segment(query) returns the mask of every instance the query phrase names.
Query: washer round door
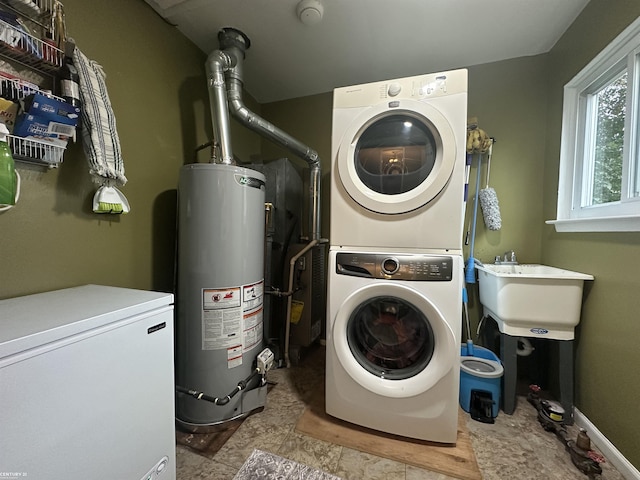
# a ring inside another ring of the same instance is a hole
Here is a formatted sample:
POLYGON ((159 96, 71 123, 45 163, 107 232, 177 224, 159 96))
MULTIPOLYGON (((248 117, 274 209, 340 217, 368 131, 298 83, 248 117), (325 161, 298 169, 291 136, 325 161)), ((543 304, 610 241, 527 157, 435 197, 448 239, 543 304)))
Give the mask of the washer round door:
POLYGON ((440 111, 426 103, 410 100, 399 100, 396 108, 391 109, 385 104, 372 107, 360 113, 345 131, 337 153, 337 169, 339 177, 346 191, 359 205, 374 212, 386 214, 399 214, 412 211, 430 202, 441 192, 452 176, 456 160, 456 146, 454 134, 450 124, 440 111))
POLYGON ((339 362, 353 380, 367 390, 386 397, 401 398, 411 397, 423 393, 431 388, 456 365, 458 347, 452 330, 437 307, 423 295, 409 287, 388 282, 362 287, 348 297, 340 307, 335 317, 331 339, 339 362))

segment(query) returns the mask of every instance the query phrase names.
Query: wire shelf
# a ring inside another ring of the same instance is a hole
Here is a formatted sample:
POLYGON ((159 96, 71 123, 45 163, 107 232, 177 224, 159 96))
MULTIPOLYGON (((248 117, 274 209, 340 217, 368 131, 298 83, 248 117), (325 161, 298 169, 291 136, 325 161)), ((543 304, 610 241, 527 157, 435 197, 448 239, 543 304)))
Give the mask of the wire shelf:
MULTIPOLYGON (((65 149, 65 147, 50 143, 45 140, 39 141, 34 139, 21 137, 13 135, 8 135, 8 142, 14 158, 16 160, 39 165, 43 165, 49 168, 55 168, 62 162, 65 149)), ((9 97, 16 102, 32 94, 39 93, 58 100, 63 101, 60 97, 55 96, 50 93, 42 91, 35 85, 20 79, 12 78, 1 72, 0 73, 0 90, 5 98, 9 97)))
MULTIPOLYGON (((0 56, 10 59, 31 69, 55 77, 63 66, 64 52, 58 47, 65 36, 63 6, 58 0, 0 0, 3 14, 0 20, 0 56)), ((8 134, 8 142, 13 154, 14 159, 51 168, 57 167, 62 161, 67 142, 56 138, 34 137, 26 138, 8 134)), ((0 72, 0 86, 2 97, 17 104, 30 95, 38 93, 60 101, 64 100, 48 91, 40 89, 37 85, 8 74, 0 72)))
POLYGON ((2 3, 6 4, 16 11, 24 15, 33 20, 43 18, 49 13, 53 11, 54 0, 2 0, 2 3))
POLYGON ((63 55, 61 39, 65 39, 64 24, 64 16, 62 4, 56 0, 0 0, 0 5, 5 13, 0 20, 0 54, 5 56, 26 66, 50 75, 55 75, 63 63, 63 55))
POLYGON ((48 74, 55 75, 60 69, 63 63, 63 52, 59 48, 15 27, 4 21, 0 20, 0 54, 1 54, 26 66, 48 74))
POLYGON ((40 89, 37 85, 19 78, 17 78, 5 72, 0 71, 0 93, 3 98, 16 102, 23 99, 29 95, 38 93, 60 101, 64 101, 61 97, 54 95, 49 91, 40 89))
POLYGON ((13 159, 50 168, 57 168, 62 161, 65 149, 64 147, 43 141, 8 135, 8 142, 13 154, 13 159))

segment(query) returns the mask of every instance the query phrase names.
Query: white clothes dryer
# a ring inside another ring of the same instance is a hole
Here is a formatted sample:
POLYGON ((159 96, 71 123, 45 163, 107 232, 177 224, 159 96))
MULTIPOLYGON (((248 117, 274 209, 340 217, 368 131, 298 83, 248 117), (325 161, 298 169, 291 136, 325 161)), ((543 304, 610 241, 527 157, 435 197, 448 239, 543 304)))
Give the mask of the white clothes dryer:
POLYGON ((467 99, 467 70, 452 71, 339 88, 335 89, 333 99, 330 222, 330 244, 338 246, 420 250, 425 249, 448 250, 461 253, 463 233, 467 99))
POLYGON ((332 247, 329 254, 329 297, 327 313, 326 388, 326 413, 352 423, 380 431, 417 439, 454 444, 457 438, 461 322, 462 316, 463 260, 461 256, 395 253, 379 251, 358 251, 332 247))

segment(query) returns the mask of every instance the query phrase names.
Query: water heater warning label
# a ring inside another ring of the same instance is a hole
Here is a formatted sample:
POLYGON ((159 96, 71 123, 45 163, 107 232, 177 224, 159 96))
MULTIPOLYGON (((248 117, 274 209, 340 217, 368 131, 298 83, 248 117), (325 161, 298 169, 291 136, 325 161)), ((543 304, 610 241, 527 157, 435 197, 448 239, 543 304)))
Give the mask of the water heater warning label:
POLYGON ((243 336, 243 352, 246 352, 258 346, 263 336, 263 298, 264 282, 262 281, 254 284, 243 286, 243 321, 244 325, 243 336))
POLYGON ((247 285, 218 289, 202 289, 202 350, 226 350, 228 357, 228 369, 242 364, 242 354, 258 346, 263 334, 263 309, 264 281, 247 285))
POLYGON ((202 350, 210 350, 228 349, 242 343, 242 300, 240 287, 223 289, 203 289, 202 334, 202 350))
POLYGON ((216 310, 236 307, 240 307, 241 298, 240 293, 240 288, 236 287, 237 288, 221 289, 205 289, 203 292, 203 306, 205 310, 216 310))
POLYGON ((227 349, 227 360, 228 368, 232 368, 236 366, 242 365, 242 345, 237 345, 227 349))

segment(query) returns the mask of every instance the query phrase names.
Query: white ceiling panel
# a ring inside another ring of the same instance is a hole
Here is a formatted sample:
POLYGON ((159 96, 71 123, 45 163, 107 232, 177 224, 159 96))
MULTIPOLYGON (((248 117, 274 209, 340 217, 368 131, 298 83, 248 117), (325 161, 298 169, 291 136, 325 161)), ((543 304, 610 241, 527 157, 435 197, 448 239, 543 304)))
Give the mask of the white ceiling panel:
POLYGON ((587 4, 588 0, 321 0, 324 15, 319 23, 305 26, 298 18, 296 11, 298 0, 144 0, 207 54, 218 48, 217 33, 222 27, 233 27, 242 31, 252 41, 244 64, 245 88, 259 103, 264 103, 331 91, 335 87, 434 72, 548 52, 587 4))

